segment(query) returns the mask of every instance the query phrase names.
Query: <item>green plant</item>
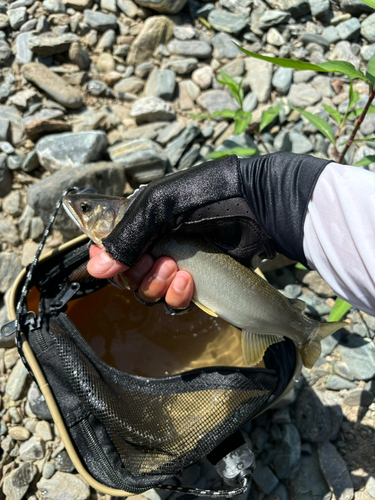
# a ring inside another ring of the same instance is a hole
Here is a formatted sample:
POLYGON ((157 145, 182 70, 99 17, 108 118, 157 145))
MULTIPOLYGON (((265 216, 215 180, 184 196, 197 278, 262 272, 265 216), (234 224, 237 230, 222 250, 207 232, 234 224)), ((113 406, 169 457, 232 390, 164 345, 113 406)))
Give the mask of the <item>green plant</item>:
MULTIPOLYGON (((238 83, 230 76, 221 70, 221 80, 217 78, 218 82, 228 87, 231 95, 236 100, 240 107, 237 111, 225 109, 209 114, 195 114, 191 116, 197 119, 218 118, 228 118, 233 120, 235 125, 234 130, 234 135, 239 135, 245 132, 258 136, 258 142, 263 145, 265 151, 269 153, 267 146, 262 139, 261 132, 276 119, 279 114, 281 107, 280 103, 274 107, 270 107, 262 113, 260 124, 258 130, 251 125, 252 119, 252 113, 243 110, 243 104, 244 94, 242 86, 242 81, 238 83)), ((251 156, 260 153, 259 148, 247 148, 238 146, 224 151, 214 151, 206 156, 211 159, 216 159, 235 154, 239 156, 251 156)))

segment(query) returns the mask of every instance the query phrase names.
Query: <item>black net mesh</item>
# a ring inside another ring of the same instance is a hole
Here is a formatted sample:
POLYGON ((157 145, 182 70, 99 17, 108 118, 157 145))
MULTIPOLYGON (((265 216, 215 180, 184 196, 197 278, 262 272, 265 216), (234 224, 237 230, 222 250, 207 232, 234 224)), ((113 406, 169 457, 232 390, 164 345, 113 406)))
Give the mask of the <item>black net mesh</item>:
POLYGON ((112 368, 98 358, 66 316, 64 329, 59 322, 51 319, 51 332, 54 336, 60 358, 74 391, 89 411, 102 422, 116 447, 125 468, 136 476, 152 474, 173 475, 191 463, 197 461, 208 453, 267 405, 278 384, 278 379, 273 371, 227 368, 205 369, 161 379, 133 376, 112 368))

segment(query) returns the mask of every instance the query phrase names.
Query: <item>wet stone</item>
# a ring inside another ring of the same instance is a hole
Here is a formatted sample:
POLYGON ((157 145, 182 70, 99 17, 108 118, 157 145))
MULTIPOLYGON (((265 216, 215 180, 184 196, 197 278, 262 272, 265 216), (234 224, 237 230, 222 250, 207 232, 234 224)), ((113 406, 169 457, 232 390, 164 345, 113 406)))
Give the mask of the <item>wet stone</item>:
POLYGON ((253 474, 253 479, 262 492, 267 495, 271 493, 278 485, 279 481, 272 471, 268 466, 264 466, 262 463, 257 461, 255 470, 253 474))
POLYGON ((329 439, 333 439, 337 436, 341 423, 343 417, 341 407, 328 395, 306 386, 300 393, 295 406, 295 415, 296 425, 302 439, 312 442, 323 442, 329 439))
POLYGON ((47 420, 52 421, 52 417, 45 399, 37 386, 35 382, 32 382, 27 396, 31 411, 35 414, 38 418, 47 420))
POLYGON ((317 453, 315 450, 311 455, 302 454, 300 461, 300 467, 298 472, 291 484, 291 500, 306 499, 322 499, 327 498, 328 493, 330 496, 330 490, 321 471, 317 453))
POLYGON ((344 397, 343 404, 350 406, 360 406, 367 407, 371 405, 374 401, 374 397, 371 392, 364 389, 359 388, 355 389, 349 391, 344 397))
POLYGON ((51 172, 64 168, 70 168, 80 166, 93 161, 98 161, 107 145, 107 139, 106 134, 102 131, 88 131, 90 132, 70 133, 54 134, 44 137, 38 141, 36 148, 40 164, 45 168, 51 172))
POLYGON ((3 487, 4 493, 9 500, 21 500, 26 493, 37 472, 37 468, 30 462, 26 462, 6 476, 4 480, 3 487))
POLYGON ((55 461, 55 468, 60 471, 69 473, 74 471, 76 469, 75 468, 66 450, 63 450, 56 456, 55 461))
POLYGON ((236 34, 240 32, 246 27, 249 22, 249 17, 237 14, 231 13, 225 10, 219 9, 214 9, 209 12, 208 17, 208 21, 212 26, 216 30, 222 32, 232 33, 236 34))
POLYGON ((298 469, 301 453, 301 443, 298 431, 294 424, 285 424, 282 429, 282 440, 276 444, 275 451, 275 457, 273 461, 274 469, 278 478, 281 479, 288 479, 294 476, 298 469))
POLYGON ((49 500, 61 500, 61 493, 64 492, 64 500, 89 500, 90 496, 90 489, 87 483, 79 476, 58 471, 49 479, 43 478, 37 483, 37 487, 43 497, 49 500))
POLYGON ((337 500, 352 500, 354 496, 353 486, 351 478, 345 462, 333 444, 328 441, 327 442, 320 444, 318 448, 318 454, 321 470, 331 490, 334 494, 337 500))

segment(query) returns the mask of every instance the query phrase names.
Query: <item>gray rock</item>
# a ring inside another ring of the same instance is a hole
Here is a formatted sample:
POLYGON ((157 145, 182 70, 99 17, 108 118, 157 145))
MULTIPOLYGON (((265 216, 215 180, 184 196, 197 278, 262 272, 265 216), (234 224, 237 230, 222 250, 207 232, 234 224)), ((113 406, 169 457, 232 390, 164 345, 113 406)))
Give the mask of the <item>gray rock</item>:
POLYGON ((176 40, 172 40, 168 45, 168 49, 171 54, 181 55, 182 56, 195 57, 199 59, 204 59, 209 57, 212 52, 212 48, 211 44, 207 41, 194 40, 184 41, 176 40))
POLYGON ((350 336, 346 345, 338 345, 336 349, 340 357, 340 360, 334 364, 334 372, 348 380, 369 380, 375 377, 375 348, 372 343, 364 341, 361 337, 350 336))
POLYGON ((298 431, 294 424, 285 424, 282 429, 282 440, 276 444, 275 451, 275 457, 273 463, 276 474, 279 479, 288 479, 294 476, 298 469, 301 453, 301 443, 298 431))
POLYGON ((326 338, 321 341, 321 345, 322 351, 321 355, 324 356, 330 355, 333 351, 334 349, 337 345, 339 341, 341 336, 340 331, 338 331, 326 338))
POLYGON ((344 460, 336 449, 329 441, 320 444, 318 448, 318 454, 321 470, 332 492, 338 500, 352 500, 354 496, 353 486, 351 478, 345 462, 344 460))
MULTIPOLYGON (((28 373, 21 360, 19 360, 13 368, 6 385, 5 392, 11 399, 15 401, 19 399, 22 395, 26 386, 27 379, 28 373)), ((3 251, 0 255, 0 269, 4 261, 3 256, 7 253, 3 251)), ((14 270, 16 269, 12 268, 12 274, 15 274, 14 270)))
MULTIPOLYGON (((14 426, 9 428, 9 435, 14 439, 18 441, 25 441, 29 439, 30 437, 30 432, 27 428, 20 426, 14 426)), ((13 350, 14 349, 11 349, 7 351, 7 353, 13 350)), ((13 348, 16 350, 17 352, 17 348, 13 348)))
POLYGON ((375 41, 375 13, 367 17, 366 18, 361 24, 361 35, 370 43, 374 43, 375 41))
POLYGON ((114 89, 115 93, 120 97, 122 97, 129 93, 132 94, 137 93, 143 89, 144 85, 144 81, 136 76, 132 76, 128 78, 124 78, 115 84, 114 89))
POLYGON ((347 40, 355 38, 359 35, 361 27, 361 25, 358 19, 356 18, 352 18, 341 23, 337 26, 337 30, 338 34, 342 41, 343 40, 347 40))
POLYGON ((374 43, 370 45, 364 45, 361 47, 360 54, 361 56, 366 62, 370 60, 371 58, 375 53, 375 43, 374 43))
POLYGON ((279 67, 274 74, 272 80, 272 84, 281 95, 286 95, 288 92, 292 83, 293 77, 293 69, 287 68, 279 67))
POLYGON ((305 70, 303 71, 298 71, 294 72, 293 77, 293 82, 296 84, 305 83, 312 79, 317 74, 315 71, 311 70, 305 70))
POLYGON ((310 6, 308 0, 272 0, 271 4, 273 8, 280 9, 289 12, 294 18, 298 18, 310 12, 310 6))
POLYGON ((9 10, 8 13, 9 23, 11 27, 15 30, 17 30, 27 19, 28 18, 26 9, 25 5, 21 7, 9 10))
POLYGON ((258 104, 258 100, 256 94, 252 92, 249 92, 245 97, 242 104, 243 110, 246 112, 251 112, 256 109, 256 108, 258 104))
POLYGON ((8 120, 0 120, 0 141, 6 141, 8 140, 9 128, 10 124, 8 120))
POLYGON ((55 472, 55 465, 51 462, 46 462, 44 465, 42 473, 43 478, 48 479, 50 479, 53 475, 55 472))
POLYGON ((176 121, 163 128, 158 134, 156 140, 163 146, 164 146, 169 142, 179 135, 180 132, 185 128, 185 124, 181 121, 176 121))
POLYGON ((133 18, 137 16, 139 10, 136 4, 131 0, 117 0, 117 4, 120 10, 128 17, 133 18))
POLYGON ((168 122, 154 122, 152 123, 138 126, 135 128, 129 129, 123 133, 121 137, 124 141, 138 139, 142 139, 140 138, 154 140, 158 135, 158 133, 168 125, 168 122))
POLYGON ((60 0, 43 0, 43 6, 45 10, 49 13, 65 13, 66 9, 66 7, 64 3, 60 0))
MULTIPOLYGON (((8 82, 4 82, 0 84, 0 102, 3 103, 4 103, 14 90, 14 88, 8 82)), ((1 136, 2 136, 2 132, 0 135, 1 136)))
POLYGON ((8 60, 12 54, 11 48, 10 47, 6 41, 2 40, 0 40, 0 66, 8 60))
POLYGON ((236 34, 240 32, 246 27, 249 22, 250 18, 246 16, 231 13, 225 10, 219 9, 214 9, 209 12, 208 17, 208 21, 212 26, 212 27, 218 31, 236 34))
POLYGON ((259 19, 259 25, 260 29, 264 30, 277 25, 283 23, 287 22, 290 17, 290 15, 288 12, 276 10, 270 10, 263 13, 259 19))
POLYGON ((234 78, 242 76, 244 72, 245 68, 243 59, 239 59, 232 61, 225 65, 222 69, 225 73, 234 78))
POLYGON ((257 454, 263 451, 265 446, 269 439, 269 434, 261 427, 257 427, 250 433, 251 441, 252 445, 254 446, 254 450, 257 454))
POLYGON ((322 35, 329 43, 335 43, 339 41, 340 39, 337 29, 335 26, 330 26, 325 28, 324 29, 322 35))
POLYGON ((247 70, 246 80, 249 84, 251 89, 256 95, 259 102, 262 103, 268 101, 271 92, 272 72, 272 64, 266 61, 256 59, 252 58, 245 58, 246 71, 247 70))
POLYGON ((64 472, 68 472, 68 473, 72 472, 76 469, 75 468, 66 450, 63 450, 56 456, 55 461, 55 466, 57 470, 64 472))
POLYGON ((6 476, 4 480, 3 487, 4 493, 9 500, 21 500, 24 496, 28 489, 30 484, 33 480, 37 472, 37 468, 30 462, 26 462, 6 476))
POLYGON ((45 399, 35 382, 32 382, 29 390, 27 395, 28 403, 32 412, 40 419, 45 420, 52 421, 52 417, 45 399))
POLYGON ((161 99, 157 97, 146 97, 137 100, 132 107, 131 116, 135 118, 138 124, 139 124, 157 121, 169 121, 175 119, 175 113, 172 109, 170 105, 161 99))
MULTIPOLYGON (((332 58, 335 60, 345 61, 349 62, 354 65, 356 69, 359 69, 360 62, 360 58, 355 55, 352 51, 350 42, 346 41, 341 41, 335 45, 334 49, 332 53, 332 58)), ((375 37, 374 40, 375 42, 375 37)))
POLYGON ((196 31, 192 26, 188 25, 184 26, 176 26, 174 29, 174 37, 180 40, 188 40, 192 39, 196 37, 196 31))
POLYGON ((224 109, 229 109, 233 111, 239 110, 239 105, 229 93, 223 90, 209 90, 204 92, 198 97, 197 101, 200 106, 207 110, 210 115, 216 111, 220 111, 224 109))
POLYGON ((44 441, 37 437, 33 436, 28 440, 22 443, 20 447, 19 454, 22 460, 27 461, 33 461, 42 459, 44 457, 45 449, 45 445, 44 441))
POLYGON ((292 144, 292 152, 298 154, 306 154, 312 151, 313 151, 314 147, 311 141, 303 134, 302 134, 295 132, 290 132, 289 135, 290 140, 292 144))
POLYGON ((130 141, 123 143, 119 143, 109 148, 108 152, 111 159, 124 166, 127 174, 137 182, 142 183, 150 182, 152 180, 163 176, 167 167, 167 159, 166 155, 161 147, 153 141, 145 139, 130 141))
POLYGON ((343 417, 341 408, 336 401, 326 394, 306 386, 300 393, 295 406, 295 415, 296 425, 302 439, 312 442, 323 442, 329 439, 333 439, 337 436, 343 417))
POLYGON ((198 59, 194 58, 187 58, 181 59, 176 60, 172 59, 168 61, 163 65, 163 69, 168 69, 173 71, 179 75, 186 75, 190 73, 197 68, 198 64, 198 59))
POLYGON ((117 25, 116 16, 112 14, 105 14, 99 11, 94 11, 86 9, 84 11, 85 18, 84 16, 84 23, 93 28, 99 31, 105 31, 108 29, 116 29, 117 25))
POLYGON ((330 4, 329 0, 309 0, 310 6, 310 8, 312 16, 319 18, 325 18, 330 9, 330 4))
POLYGON ((21 65, 26 64, 32 61, 33 54, 29 47, 29 42, 31 37, 31 33, 28 32, 19 34, 17 37, 16 42, 17 51, 16 58, 16 62, 21 65))
POLYGON ((71 62, 78 65, 81 70, 85 70, 85 69, 89 68, 91 62, 90 57, 86 49, 78 42, 74 42, 70 45, 69 52, 69 58, 71 62))
POLYGON ((88 131, 90 132, 52 134, 44 137, 37 142, 36 149, 39 161, 42 166, 51 172, 61 169, 72 168, 94 161, 98 161, 107 145, 107 139, 106 134, 102 131, 88 131))
POLYGON ((364 136, 368 136, 372 134, 375 130, 375 114, 367 114, 363 122, 360 127, 361 132, 364 136))
POLYGON ((182 155, 187 147, 200 133, 200 129, 198 125, 192 123, 172 142, 169 145, 166 149, 165 152, 170 163, 173 167, 176 166, 182 155))
POLYGON ((21 262, 19 256, 12 252, 0 252, 0 293, 4 293, 8 291, 11 286, 22 269, 21 262))
POLYGON ((318 75, 312 80, 311 84, 314 88, 318 90, 322 95, 322 96, 331 98, 334 94, 330 81, 330 78, 323 75, 318 75))
POLYGON ((330 390, 339 391, 345 389, 351 389, 355 387, 355 384, 337 375, 333 374, 334 375, 330 375, 325 384, 326 389, 330 390))
POLYGON ((137 5, 149 8, 161 13, 171 14, 175 14, 181 11, 187 2, 187 0, 136 0, 137 5))
POLYGON ((146 61, 150 58, 157 47, 161 44, 166 44, 171 38, 173 34, 174 25, 173 21, 165 16, 152 16, 147 19, 142 30, 137 37, 131 46, 127 59, 127 64, 136 65, 146 61))
POLYGON ((186 80, 179 83, 179 108, 183 111, 192 109, 194 106, 194 101, 196 101, 200 94, 200 90, 198 86, 191 80, 186 80))
POLYGON ((81 107, 82 103, 82 99, 80 91, 67 84, 62 78, 54 73, 44 65, 40 63, 28 63, 23 66, 22 71, 26 79, 30 81, 54 100, 68 108, 75 109, 81 107))
POLYGON ((68 51, 70 46, 74 42, 78 42, 79 38, 76 34, 72 33, 66 33, 58 36, 51 32, 47 32, 39 35, 35 35, 30 37, 29 42, 29 47, 33 53, 41 57, 48 57, 52 55, 59 54, 68 51))
POLYGON ((90 489, 88 485, 80 476, 57 471, 50 479, 42 478, 36 485, 40 493, 45 500, 61 500, 63 495, 64 500, 89 500, 90 496, 90 489))
POLYGON ((26 172, 30 172, 37 168, 40 164, 39 163, 38 155, 35 149, 28 153, 22 165, 22 170, 26 172))
POLYGON ((241 55, 242 53, 238 47, 232 42, 234 41, 238 43, 240 42, 231 37, 225 33, 218 33, 213 37, 211 41, 214 48, 213 52, 213 56, 218 59, 222 59, 225 58, 229 59, 233 59, 241 55))
POLYGON ((136 77, 137 76, 141 78, 146 78, 149 74, 154 68, 154 64, 151 62, 146 62, 139 64, 135 70, 136 77))
MULTIPOLYGON (((370 498, 375 498, 375 478, 372 474, 368 479, 366 485, 365 490, 370 496, 370 498)), ((367 500, 367 497, 364 499, 367 500)), ((370 500, 369 498, 368 500, 370 500)), ((357 495, 356 496, 357 498, 357 495)))
POLYGON ((267 32, 267 43, 268 43, 277 47, 280 47, 285 44, 285 40, 281 33, 275 28, 271 27, 267 32))
POLYGON ((298 284, 288 284, 284 289, 284 295, 290 299, 296 299, 301 295, 302 291, 302 286, 298 284))
POLYGON ((301 36, 300 40, 306 45, 311 43, 321 45, 325 50, 329 50, 330 46, 330 44, 324 36, 310 33, 305 33, 301 36))
POLYGON ((372 393, 366 390, 361 388, 357 388, 350 391, 344 396, 343 404, 350 406, 360 406, 367 407, 371 405, 374 400, 372 393))
POLYGON ((1 13, 0 16, 0 30, 3 30, 9 26, 9 20, 8 16, 4 13, 1 13))
POLYGON ((279 482, 278 478, 274 474, 268 466, 264 466, 261 462, 256 462, 256 468, 253 474, 253 480, 264 494, 268 495, 278 486, 279 482))
MULTIPOLYGON (((84 187, 94 187, 98 192, 114 196, 122 196, 126 181, 125 174, 123 166, 112 162, 98 162, 77 167, 73 169, 63 169, 31 186, 27 193, 27 202, 43 220, 46 223, 55 204, 64 189, 77 185, 84 187)), ((57 228, 67 237, 71 238, 81 233, 67 214, 61 212, 58 217, 55 223, 57 228)))
MULTIPOLYGON (((108 92, 108 88, 107 84, 106 84, 100 80, 91 80, 87 85, 87 90, 91 95, 96 96, 100 96, 107 93, 108 92)), ((122 96, 119 92, 118 97, 122 97, 122 96)))
POLYGON ((36 423, 35 432, 35 436, 41 439, 46 442, 48 441, 52 441, 53 439, 53 435, 51 425, 49 422, 45 421, 40 421, 36 423))
POLYGON ((4 153, 0 153, 0 198, 1 198, 7 195, 11 190, 13 178, 12 174, 7 165, 6 161, 7 157, 4 153))
POLYGON ((155 68, 150 74, 146 83, 145 92, 147 96, 152 96, 159 97, 166 100, 172 100, 175 92, 176 80, 176 75, 174 71, 167 69, 161 69, 155 68))
POLYGON ((6 219, 1 217, 0 220, 0 237, 3 242, 6 242, 14 246, 16 246, 19 244, 20 240, 18 231, 16 227, 13 223, 11 223, 6 219))
POLYGON ((306 500, 329 499, 331 494, 329 487, 320 469, 320 466, 316 450, 310 455, 301 455, 300 466, 297 476, 291 483, 291 500, 306 500))
POLYGON ((181 158, 178 164, 178 170, 183 170, 189 168, 194 165, 194 164, 198 158, 200 153, 201 145, 196 143, 191 146, 181 158))
POLYGON ((292 106, 304 108, 308 106, 312 106, 321 100, 322 96, 320 92, 309 85, 304 83, 298 84, 292 84, 288 96, 288 100, 292 106))
POLYGON ((197 84, 202 90, 204 90, 208 89, 211 85, 213 76, 213 72, 211 67, 207 65, 204 66, 198 69, 193 72, 192 77, 193 82, 197 84))
POLYGON ((117 10, 117 4, 116 0, 101 0, 100 3, 100 10, 108 11, 112 12, 116 14, 117 10))
POLYGON ((3 199, 2 206, 3 210, 5 213, 14 217, 18 217, 22 212, 22 205, 21 196, 19 191, 12 191, 10 194, 3 199))
POLYGON ((341 9, 343 12, 347 12, 354 15, 359 15, 363 13, 372 13, 373 9, 368 5, 367 5, 360 0, 340 0, 340 5, 341 9))
POLYGON ((31 221, 30 228, 29 237, 34 240, 38 240, 43 233, 44 231, 44 224, 41 218, 39 217, 33 217, 31 221))

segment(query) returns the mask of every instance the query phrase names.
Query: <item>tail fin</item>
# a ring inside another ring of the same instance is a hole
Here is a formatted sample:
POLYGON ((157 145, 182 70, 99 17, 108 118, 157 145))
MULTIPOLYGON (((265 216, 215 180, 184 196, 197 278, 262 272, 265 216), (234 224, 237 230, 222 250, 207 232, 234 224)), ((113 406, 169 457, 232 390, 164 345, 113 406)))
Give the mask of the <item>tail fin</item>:
POLYGON ((308 344, 304 346, 300 349, 300 353, 302 358, 303 364, 308 368, 312 368, 318 359, 321 353, 321 341, 341 328, 347 325, 345 322, 331 322, 329 323, 324 323, 320 324, 317 330, 315 338, 308 344))

